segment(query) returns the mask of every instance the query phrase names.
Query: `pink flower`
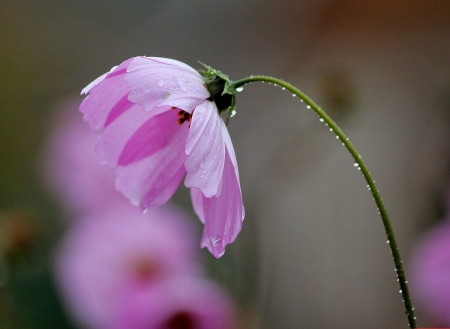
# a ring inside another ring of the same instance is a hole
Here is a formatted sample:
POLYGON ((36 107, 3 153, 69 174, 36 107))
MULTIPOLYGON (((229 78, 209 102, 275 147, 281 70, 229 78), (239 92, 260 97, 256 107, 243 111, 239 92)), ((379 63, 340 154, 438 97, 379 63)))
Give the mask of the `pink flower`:
POLYGON ((235 328, 235 317, 233 304, 227 294, 216 285, 203 278, 188 276, 179 276, 158 282, 158 284, 140 294, 123 301, 124 307, 112 320, 109 329, 121 329, 125 328, 136 329, 229 329, 235 328))
POLYGON ((413 256, 410 281, 412 295, 417 302, 428 314, 431 320, 437 325, 446 326, 450 326, 450 223, 447 222, 432 229, 418 245, 413 256))
MULTIPOLYGON (((136 207, 126 204, 125 207, 113 207, 109 212, 99 213, 81 219, 75 222, 73 227, 68 231, 58 252, 55 264, 57 282, 66 300, 68 309, 77 321, 90 328, 113 328, 111 321, 119 321, 118 316, 125 312, 123 316, 128 316, 130 311, 124 303, 131 302, 137 307, 140 296, 145 295, 161 282, 179 276, 191 276, 201 274, 201 268, 196 259, 192 242, 193 233, 188 223, 189 219, 181 212, 169 207, 156 207, 151 209, 143 216, 136 207)), ((145 316, 137 309, 135 314, 138 318, 145 316)), ((125 325, 121 328, 134 328, 125 325)))
POLYGON ((114 172, 105 167, 98 165, 98 157, 94 151, 97 140, 96 135, 84 124, 82 119, 73 112, 80 106, 80 101, 76 99, 67 99, 57 107, 53 122, 51 131, 42 160, 42 169, 46 184, 51 190, 63 203, 66 209, 75 214, 83 214, 104 209, 122 203, 127 203, 121 194, 114 189, 114 172))
POLYGON ((194 208, 201 221, 205 224, 201 245, 209 250, 217 258, 223 255, 226 245, 234 241, 241 229, 244 213, 236 158, 230 137, 214 100, 217 95, 211 95, 207 89, 201 75, 192 68, 178 61, 162 58, 135 57, 125 61, 84 88, 82 93, 89 94, 79 108, 92 129, 100 130, 100 137, 96 150, 102 162, 116 171, 116 189, 123 193, 133 205, 140 205, 143 209, 166 203, 171 198, 186 173, 185 184, 190 189, 194 208))

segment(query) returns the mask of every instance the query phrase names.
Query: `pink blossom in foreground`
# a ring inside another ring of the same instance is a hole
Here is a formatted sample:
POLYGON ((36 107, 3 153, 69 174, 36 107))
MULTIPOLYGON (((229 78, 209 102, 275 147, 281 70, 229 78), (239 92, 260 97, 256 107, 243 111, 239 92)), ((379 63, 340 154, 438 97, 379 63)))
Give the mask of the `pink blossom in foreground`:
POLYGON ((95 153, 94 148, 97 142, 97 137, 74 111, 79 107, 80 103, 79 99, 68 99, 60 104, 53 115, 52 125, 45 151, 41 160, 44 182, 69 211, 74 214, 81 214, 101 210, 108 207, 126 202, 123 197, 114 187, 114 172, 103 166, 98 166, 98 157, 95 153))
POLYGON ((233 305, 227 295, 216 285, 203 278, 197 277, 178 276, 158 282, 158 284, 147 290, 140 295, 134 295, 131 299, 124 299, 124 307, 112 320, 110 329, 121 329, 125 328, 136 329, 228 329, 235 328, 235 317, 233 305))
POLYGON ((432 229, 418 245, 413 256, 410 280, 412 296, 416 302, 418 306, 425 310, 431 320, 437 325, 446 326, 450 326, 450 223, 447 222, 432 229))
POLYGON ((171 198, 186 173, 185 185, 190 188, 194 210, 205 225, 201 245, 207 248, 217 258, 223 255, 226 245, 234 241, 241 229, 244 215, 237 163, 230 136, 208 91, 200 74, 192 68, 178 61, 162 58, 135 57, 125 61, 87 86, 81 93, 90 93, 80 105, 80 110, 92 129, 100 130, 100 138, 96 150, 100 157, 100 161, 116 171, 116 189, 123 193, 133 205, 138 205, 145 208, 163 204, 171 198))
MULTIPOLYGON (((173 277, 197 275, 201 274, 201 267, 196 261, 192 241, 193 235, 185 215, 175 209, 167 207, 152 208, 143 216, 138 209, 127 204, 126 207, 116 207, 105 213, 92 215, 76 221, 65 237, 57 255, 55 264, 56 278, 70 312, 79 323, 90 328, 113 328, 111 320, 119 321, 118 315, 128 316, 129 312, 127 302, 133 302, 137 309, 135 314, 137 318, 145 316, 138 312, 146 312, 143 305, 138 306, 140 297, 154 290, 160 281, 168 280, 173 277)), ((123 324, 123 328, 134 328, 123 324)))

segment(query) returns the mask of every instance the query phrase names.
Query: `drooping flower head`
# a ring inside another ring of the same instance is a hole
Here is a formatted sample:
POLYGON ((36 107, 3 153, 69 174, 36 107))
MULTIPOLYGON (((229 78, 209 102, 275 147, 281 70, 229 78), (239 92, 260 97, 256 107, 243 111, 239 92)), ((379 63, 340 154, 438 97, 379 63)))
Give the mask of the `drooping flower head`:
POLYGON ((92 129, 101 131, 96 149, 101 163, 116 171, 116 189, 123 193, 133 205, 138 205, 145 209, 154 206, 163 204, 171 198, 186 173, 185 186, 191 189, 191 197, 195 211, 205 226, 201 246, 206 247, 217 258, 223 255, 226 245, 233 242, 241 229, 244 213, 236 158, 230 136, 218 110, 227 109, 221 89, 214 86, 213 81, 220 87, 223 77, 208 77, 208 86, 200 74, 188 65, 171 59, 142 57, 135 57, 125 61, 84 88, 82 93, 89 94, 81 104, 80 110, 92 129))

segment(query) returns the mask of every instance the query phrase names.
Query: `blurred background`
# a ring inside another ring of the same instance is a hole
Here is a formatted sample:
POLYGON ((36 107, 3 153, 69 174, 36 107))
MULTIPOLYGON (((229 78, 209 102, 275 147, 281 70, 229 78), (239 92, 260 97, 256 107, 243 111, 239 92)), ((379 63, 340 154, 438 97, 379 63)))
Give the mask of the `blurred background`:
MULTIPOLYGON (((446 219, 450 177, 450 4, 442 0, 359 1, 355 0, 249 0, 121 1, 20 0, 0 2, 0 328, 77 328, 55 283, 54 258, 63 235, 71 225, 62 201, 47 188, 43 165, 58 111, 66 100, 81 102, 80 90, 94 79, 130 57, 141 55, 174 58, 199 69, 201 61, 228 74, 233 81, 254 74, 271 75, 289 81, 310 96, 334 118, 360 151, 377 183, 390 214, 407 270, 420 271, 421 265, 412 266, 417 244, 430 228, 446 219)), ((407 324, 392 262, 377 210, 360 172, 354 168, 352 158, 316 116, 288 93, 264 84, 247 85, 237 99, 237 114, 228 125, 238 160, 246 215, 243 230, 235 243, 227 247, 226 255, 217 261, 203 249, 200 256, 210 278, 227 288, 238 306, 237 326, 243 328, 406 328, 407 324)), ((419 302, 421 294, 412 289, 419 326, 440 326, 443 322, 419 302)), ((200 233, 202 228, 193 215, 188 190, 181 186, 173 202, 191 214, 193 227, 200 233)))

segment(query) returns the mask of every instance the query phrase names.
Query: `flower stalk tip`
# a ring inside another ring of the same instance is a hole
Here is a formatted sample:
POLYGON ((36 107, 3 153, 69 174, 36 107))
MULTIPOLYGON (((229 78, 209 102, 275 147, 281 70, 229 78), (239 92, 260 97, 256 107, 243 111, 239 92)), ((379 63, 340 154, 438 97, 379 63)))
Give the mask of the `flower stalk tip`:
POLYGON ((235 97, 236 91, 235 87, 234 82, 230 80, 228 76, 220 71, 213 68, 201 62, 198 62, 204 66, 206 70, 199 70, 200 75, 204 78, 206 88, 210 92, 211 98, 216 104, 220 114, 228 111, 228 116, 226 124, 228 124, 229 119, 235 114, 236 110, 236 105, 235 97))

